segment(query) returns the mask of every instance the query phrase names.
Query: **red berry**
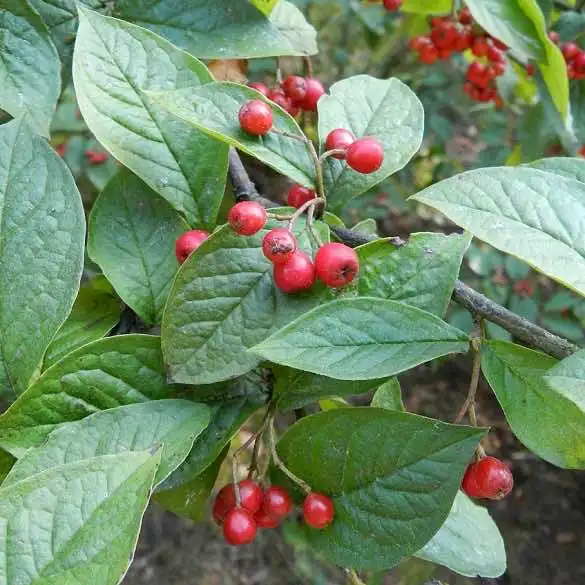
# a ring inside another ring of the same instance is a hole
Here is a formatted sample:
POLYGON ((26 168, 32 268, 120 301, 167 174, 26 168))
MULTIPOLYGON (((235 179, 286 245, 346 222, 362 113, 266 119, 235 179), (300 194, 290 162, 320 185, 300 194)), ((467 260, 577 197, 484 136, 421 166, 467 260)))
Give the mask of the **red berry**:
POLYGON ((249 134, 260 136, 265 135, 269 132, 272 127, 273 121, 273 115, 270 106, 261 100, 252 100, 247 102, 240 108, 239 115, 239 122, 242 129, 249 134))
POLYGON ((386 10, 392 12, 398 11, 402 3, 402 0, 383 0, 383 4, 386 10))
POLYGON ((264 237, 262 243, 262 249, 265 257, 270 261, 276 264, 286 263, 292 256, 296 249, 296 238, 289 229, 283 228, 276 228, 267 233, 264 237))
POLYGON ((489 46, 487 40, 485 36, 481 36, 474 39, 473 44, 471 48, 474 55, 478 57, 484 57, 488 55, 489 46))
POLYGON ((452 56, 453 52, 451 49, 442 49, 438 50, 438 58, 441 60, 447 60, 452 56))
POLYGON ((283 519, 291 513, 293 506, 292 500, 287 490, 279 486, 272 486, 265 490, 261 510, 266 516, 279 520, 283 519))
POLYGON ((287 202, 289 206, 297 208, 297 209, 307 202, 316 197, 316 193, 312 190, 308 188, 304 187, 300 185, 293 185, 289 190, 287 198, 287 202))
POLYGON ((305 97, 301 103, 302 108, 307 111, 317 111, 317 104, 321 96, 325 94, 325 89, 322 83, 318 79, 312 78, 306 78, 305 81, 306 92, 305 97))
POLYGON ((249 87, 254 89, 262 94, 267 97, 268 97, 269 92, 269 88, 264 84, 260 82, 252 82, 248 83, 249 87))
POLYGON ((202 230, 190 230, 177 238, 175 245, 175 251, 177 259, 181 265, 187 258, 193 252, 209 237, 209 232, 202 230))
POLYGON ((253 235, 263 228, 267 218, 267 214, 265 209, 259 203, 251 201, 243 201, 233 206, 228 213, 228 222, 237 234, 242 235, 253 235))
POLYGON ((573 66, 576 74, 581 74, 585 72, 585 51, 581 51, 573 60, 573 66))
POLYGON ((370 137, 364 137, 352 143, 348 148, 346 158, 348 165, 353 169, 363 174, 369 174, 378 170, 382 165, 384 158, 384 151, 382 145, 377 139, 370 137))
POLYGON ((428 41, 427 37, 419 35, 410 39, 408 43, 410 49, 418 52, 422 47, 428 41))
POLYGON ((315 267, 318 278, 327 286, 336 288, 344 286, 353 281, 357 274, 359 269, 359 262, 357 254, 353 249, 344 244, 335 242, 323 245, 318 251, 315 258, 315 267))
POLYGON ((453 49, 458 38, 458 31, 455 25, 451 22, 443 22, 431 31, 431 39, 438 50, 453 49))
POLYGON ((535 71, 534 66, 533 64, 527 64, 526 67, 526 73, 528 77, 532 77, 533 76, 535 71))
POLYGON ((307 88, 306 87, 306 82, 303 77, 291 75, 286 78, 283 82, 282 86, 285 94, 294 102, 299 102, 303 101, 306 95, 307 88))
POLYGON ((491 37, 492 42, 494 46, 498 49, 502 51, 506 51, 510 48, 507 45, 500 40, 494 37, 491 37))
MULTIPOLYGON (((263 495, 260 486, 253 480, 248 479, 238 483, 240 493, 241 507, 254 515, 261 507, 263 495)), ((224 486, 218 493, 214 501, 212 509, 212 515, 215 521, 219 524, 223 522, 227 514, 236 507, 236 499, 234 487, 232 483, 224 486)))
POLYGON ((570 61, 574 59, 581 52, 580 48, 576 43, 572 42, 567 42, 562 45, 562 52, 564 57, 566 61, 570 61))
POLYGON ((483 64, 476 61, 470 64, 466 73, 466 79, 471 82, 476 86, 480 88, 485 88, 489 85, 493 78, 493 71, 483 64))
POLYGON ((274 283, 279 289, 288 294, 308 289, 314 284, 316 276, 315 271, 315 267, 310 257, 301 250, 297 250, 292 256, 287 263, 274 265, 273 274, 274 283))
POLYGON ((488 71, 491 77, 498 77, 504 74, 505 72, 505 65, 502 63, 495 63, 489 67, 488 71))
POLYGON ((328 526, 333 520, 335 512, 333 501, 327 496, 323 494, 312 492, 305 498, 303 506, 303 511, 305 522, 313 528, 322 529, 328 526))
POLYGON ((267 515, 262 509, 254 515, 254 519, 258 527, 263 528, 271 529, 277 527, 280 523, 282 519, 267 515))
POLYGON ((269 90, 268 98, 279 106, 287 112, 292 107, 292 102, 281 90, 277 89, 275 90, 269 90))
POLYGON ((423 46, 420 50, 419 55, 419 60, 424 63, 430 65, 436 62, 439 56, 439 53, 436 47, 433 44, 429 43, 423 46))
POLYGON ((493 46, 489 46, 488 50, 487 55, 488 60, 495 63, 503 63, 505 60, 503 53, 500 50, 493 46))
POLYGON ((474 37, 472 32, 460 31, 457 38, 456 42, 454 44, 454 50, 461 52, 465 51, 471 47, 473 43, 474 37))
POLYGON ((106 162, 108 158, 108 153, 104 152, 98 152, 90 149, 85 152, 86 159, 87 157, 88 163, 92 166, 97 166, 102 164, 106 162))
POLYGON ((578 152, 578 155, 581 157, 585 158, 585 146, 581 146, 581 147, 578 152))
POLYGON ((67 149, 67 143, 65 142, 60 144, 55 147, 55 150, 60 157, 64 157, 66 153, 67 149))
POLYGON ((257 530, 257 526, 252 513, 242 508, 234 508, 226 515, 223 527, 223 532, 225 540, 232 545, 241 545, 249 543, 255 539, 257 530))
MULTIPOLYGON (((337 128, 330 132, 326 137, 325 148, 326 151, 335 150, 346 150, 355 140, 355 136, 350 131, 343 128, 337 128)), ((332 155, 335 158, 341 160, 345 158, 346 152, 332 155)))
POLYGON ((560 36, 558 32, 554 31, 549 31, 548 36, 551 41, 556 44, 558 44, 560 40, 560 36))
POLYGON ((468 25, 472 23, 473 19, 471 13, 467 7, 463 7, 459 12, 458 17, 459 22, 464 25, 468 25))
POLYGON ((513 487, 513 476, 508 466, 497 458, 488 456, 469 465, 463 478, 461 486, 463 491, 469 496, 474 498, 501 499, 510 493, 513 487))

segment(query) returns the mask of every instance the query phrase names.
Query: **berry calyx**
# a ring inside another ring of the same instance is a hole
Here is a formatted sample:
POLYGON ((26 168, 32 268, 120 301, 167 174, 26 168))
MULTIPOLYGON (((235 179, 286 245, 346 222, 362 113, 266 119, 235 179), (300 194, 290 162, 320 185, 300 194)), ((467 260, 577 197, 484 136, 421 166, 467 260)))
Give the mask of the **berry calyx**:
MULTIPOLYGON (((355 140, 355 136, 350 131, 343 128, 338 128, 331 131, 326 137, 325 148, 326 151, 335 150, 342 150, 347 151, 347 149, 355 140)), ((335 159, 342 160, 346 158, 346 151, 345 153, 337 153, 332 155, 335 159)))
POLYGON ((266 135, 272 127, 273 123, 273 115, 270 106, 263 101, 259 100, 251 100, 242 105, 239 111, 238 117, 241 128, 247 133, 252 135, 261 136, 266 135))
POLYGON ((315 267, 310 257, 302 251, 297 250, 285 264, 274 264, 273 277, 275 285, 283 292, 289 294, 308 289, 314 284, 316 276, 315 267))
POLYGON ((363 174, 369 174, 378 170, 382 165, 384 158, 384 151, 382 145, 377 139, 370 137, 364 137, 353 142, 347 149, 346 161, 351 168, 363 174))
POLYGON ((316 193, 312 190, 308 188, 304 187, 300 185, 293 185, 289 190, 287 197, 287 202, 289 206, 297 208, 297 209, 307 202, 316 197, 316 193))
POLYGON ((399 10, 403 0, 383 0, 383 5, 386 10, 392 12, 399 10))
POLYGON ((307 85, 305 79, 299 76, 291 75, 284 79, 282 86, 284 93, 294 102, 301 102, 305 99, 307 91, 307 85))
POLYGON ((513 476, 508 466, 500 460, 494 457, 488 456, 469 465, 463 478, 461 486, 463 491, 469 496, 475 498, 482 498, 496 500, 501 499, 508 495, 513 487, 513 476))
POLYGON ((285 228, 275 228, 265 235, 262 242, 262 248, 264 256, 270 261, 276 264, 286 263, 296 251, 296 238, 290 230, 285 228))
POLYGON ((257 531, 257 526, 252 513, 243 508, 234 508, 226 515, 223 525, 223 534, 226 541, 232 545, 241 545, 249 543, 255 539, 257 531))
POLYGON ((342 243, 333 242, 326 244, 319 248, 315 258, 315 267, 318 278, 327 286, 336 288, 344 286, 353 281, 359 270, 359 262, 357 254, 353 249, 342 243))
POLYGON ((267 515, 262 509, 254 515, 254 519, 258 527, 262 528, 271 529, 277 527, 280 523, 282 519, 267 515))
POLYGON ((270 91, 268 87, 263 83, 259 82, 250 82, 249 84, 248 82, 248 87, 252 88, 259 92, 265 96, 268 97, 269 91, 270 91))
POLYGON ((209 232, 202 230, 190 230, 178 237, 175 243, 175 253, 178 261, 182 264, 189 256, 193 252, 209 237, 209 232))
POLYGON ((317 78, 305 78, 305 96, 301 104, 302 108, 307 111, 317 111, 317 104, 322 95, 326 93, 323 85, 317 78))
POLYGON ((270 486, 264 493, 261 510, 263 514, 274 519, 281 520, 288 516, 292 510, 293 506, 292 500, 287 490, 279 486, 270 486))
POLYGON ((233 206, 228 213, 228 222, 237 234, 242 235, 253 235, 263 228, 266 222, 267 216, 266 210, 259 203, 251 201, 243 201, 233 206))
MULTIPOLYGON (((263 499, 262 489, 254 480, 247 479, 238 483, 240 495, 240 504, 242 508, 254 514, 260 510, 263 499)), ((221 524, 224 520, 228 513, 236 507, 236 499, 234 487, 232 483, 224 486, 218 493, 214 501, 212 508, 212 515, 217 524, 221 524)))
POLYGON ((333 501, 327 496, 323 494, 312 492, 305 498, 303 506, 303 511, 305 522, 310 526, 317 529, 322 529, 328 526, 333 520, 335 512, 333 501))

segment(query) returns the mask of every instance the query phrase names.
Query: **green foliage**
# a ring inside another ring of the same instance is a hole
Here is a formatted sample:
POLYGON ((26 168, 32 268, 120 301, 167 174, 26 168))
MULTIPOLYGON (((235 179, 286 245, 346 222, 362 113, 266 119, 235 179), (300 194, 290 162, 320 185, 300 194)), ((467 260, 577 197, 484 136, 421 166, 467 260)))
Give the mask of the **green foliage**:
POLYGON ((372 398, 371 405, 373 407, 384 408, 390 410, 405 411, 405 407, 402 398, 402 394, 400 384, 397 378, 392 378, 380 386, 372 398))

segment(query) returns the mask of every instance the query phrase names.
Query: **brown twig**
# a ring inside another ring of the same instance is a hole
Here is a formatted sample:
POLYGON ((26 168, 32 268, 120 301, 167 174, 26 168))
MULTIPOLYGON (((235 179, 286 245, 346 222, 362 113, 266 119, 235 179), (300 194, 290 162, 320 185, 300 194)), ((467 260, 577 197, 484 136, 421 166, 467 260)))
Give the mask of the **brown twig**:
POLYGON ((454 425, 460 423, 464 416, 469 412, 470 421, 473 426, 477 426, 477 419, 475 409, 475 401, 480 377, 481 367, 481 348, 483 340, 483 325, 481 317, 476 318, 476 323, 470 337, 469 350, 472 357, 472 371, 468 393, 465 401, 458 412, 453 421, 454 425))

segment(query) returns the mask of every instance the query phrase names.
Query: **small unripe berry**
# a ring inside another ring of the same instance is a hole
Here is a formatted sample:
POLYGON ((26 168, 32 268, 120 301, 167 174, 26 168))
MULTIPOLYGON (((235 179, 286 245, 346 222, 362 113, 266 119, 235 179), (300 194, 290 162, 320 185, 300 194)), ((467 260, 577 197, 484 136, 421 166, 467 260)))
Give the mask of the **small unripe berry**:
POLYGON ((239 122, 242 129, 247 133, 252 135, 261 136, 266 135, 272 127, 273 123, 273 115, 270 106, 261 100, 251 100, 242 105, 239 111, 239 122))
POLYGON ((291 513, 293 506, 292 500, 287 490, 279 486, 272 486, 265 490, 263 498, 261 511, 267 516, 277 519, 283 519, 291 513))
POLYGON ((262 248, 264 256, 270 261, 276 264, 286 263, 291 257, 296 250, 296 238, 289 229, 283 228, 275 228, 265 235, 262 242, 262 248))
POLYGON ((228 213, 228 222, 237 234, 242 235, 253 235, 263 228, 267 219, 267 214, 265 209, 259 203, 251 201, 243 201, 233 206, 228 213))
POLYGON ((306 91, 305 96, 301 104, 302 108, 307 111, 317 111, 317 104, 321 96, 325 94, 325 89, 322 83, 318 79, 312 78, 305 78, 305 85, 306 91))
POLYGON ((346 158, 348 165, 353 169, 363 174, 369 174, 378 170, 382 165, 384 158, 384 151, 382 145, 377 139, 370 137, 364 137, 353 142, 348 148, 346 158))
MULTIPOLYGON (((221 524, 229 512, 236 507, 236 497, 233 482, 224 486, 218 493, 214 501, 212 509, 212 515, 217 524, 221 524)), ((256 482, 250 479, 246 479, 238 484, 240 493, 241 507, 254 514, 259 510, 262 504, 263 496, 262 490, 256 482)))
POLYGON ((223 534, 226 541, 232 545, 241 545, 249 543, 255 539, 257 530, 257 526, 252 513, 242 508, 234 508, 229 512, 225 518, 223 526, 223 534))
POLYGON ((315 258, 315 267, 318 278, 327 286, 336 288, 344 286, 353 281, 359 270, 359 262, 357 254, 353 249, 341 243, 334 242, 326 244, 319 248, 315 258))
POLYGON ((248 83, 249 87, 254 89, 262 94, 267 97, 268 97, 269 92, 269 88, 263 83, 259 82, 252 82, 248 83))
POLYGON ((463 491, 469 496, 473 498, 483 498, 496 500, 501 499, 510 493, 513 487, 513 476, 508 466, 497 458, 488 456, 469 465, 463 478, 461 486, 463 491))
POLYGON ((316 275, 315 272, 315 267, 310 257, 301 250, 297 250, 291 257, 287 263, 274 265, 273 274, 274 283, 283 292, 289 294, 308 289, 314 284, 316 275))
POLYGON ((303 511, 305 522, 310 526, 317 529, 322 529, 328 526, 333 520, 335 512, 333 501, 327 496, 323 494, 312 492, 305 498, 303 506, 303 511))
POLYGON ((300 185, 293 185, 289 190, 287 197, 287 202, 289 206, 297 208, 297 209, 307 202, 316 197, 316 193, 312 190, 308 188, 304 187, 300 185))
MULTIPOLYGON (((347 149, 355 140, 355 136, 350 131, 343 128, 337 128, 330 132, 326 137, 325 148, 326 151, 335 150, 343 150, 347 151, 347 149)), ((346 154, 346 153, 333 154, 332 156, 337 159, 341 160, 345 159, 346 154)))
POLYGON ((202 230, 191 230, 186 232, 177 238, 175 245, 175 253, 178 261, 182 264, 188 257, 194 251, 209 237, 209 232, 202 230))
POLYGON ((286 95, 294 102, 301 102, 305 99, 307 90, 306 86, 306 82, 304 78, 299 76, 291 75, 286 78, 283 82, 282 87, 286 95))

